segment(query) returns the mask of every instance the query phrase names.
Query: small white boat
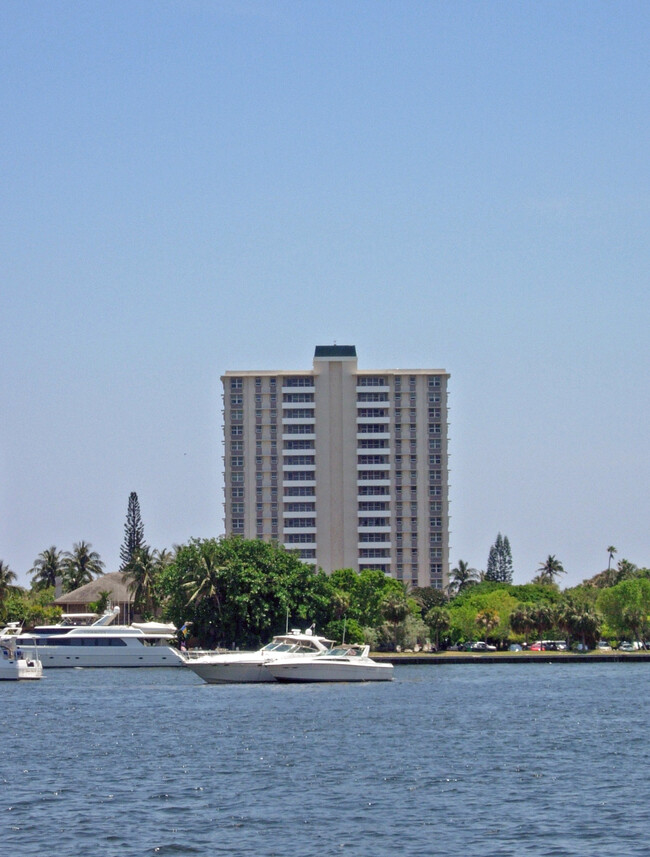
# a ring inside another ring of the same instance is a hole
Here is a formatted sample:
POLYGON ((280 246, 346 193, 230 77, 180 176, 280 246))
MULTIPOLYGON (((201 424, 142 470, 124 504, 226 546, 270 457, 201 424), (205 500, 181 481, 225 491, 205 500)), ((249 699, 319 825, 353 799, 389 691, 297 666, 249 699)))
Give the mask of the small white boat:
POLYGON ((343 645, 312 657, 299 659, 291 657, 266 663, 266 669, 278 682, 349 682, 390 681, 393 677, 393 665, 389 663, 379 663, 369 658, 369 646, 343 645))
POLYGON ((16 637, 8 636, 0 641, 0 680, 41 679, 43 670, 41 663, 33 647, 23 650, 22 646, 18 645, 16 637))
POLYGON ((184 659, 184 664, 206 682, 211 684, 226 683, 273 682, 274 678, 265 668, 265 664, 271 659, 282 659, 288 657, 302 658, 311 657, 320 652, 327 652, 333 641, 314 635, 310 629, 304 632, 297 630, 274 636, 271 642, 256 652, 232 652, 225 654, 203 654, 198 657, 192 657, 190 653, 184 659))

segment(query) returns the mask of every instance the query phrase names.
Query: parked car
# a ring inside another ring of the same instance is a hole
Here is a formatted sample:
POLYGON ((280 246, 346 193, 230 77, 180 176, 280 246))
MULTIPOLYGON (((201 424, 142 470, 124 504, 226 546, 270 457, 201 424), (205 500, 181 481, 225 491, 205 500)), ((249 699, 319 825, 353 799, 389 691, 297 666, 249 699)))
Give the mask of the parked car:
POLYGON ((512 652, 520 652, 523 650, 521 645, 519 644, 514 643, 509 646, 509 651, 512 652))
POLYGON ((638 651, 643 649, 643 644, 638 641, 632 642, 624 641, 618 647, 619 651, 628 652, 638 651))
POLYGON ((610 645, 606 642, 604 641, 600 641, 597 645, 597 650, 603 652, 608 652, 612 650, 610 645))
POLYGON ((496 646, 490 645, 483 641, 480 641, 473 643, 471 647, 471 651, 497 651, 496 646))

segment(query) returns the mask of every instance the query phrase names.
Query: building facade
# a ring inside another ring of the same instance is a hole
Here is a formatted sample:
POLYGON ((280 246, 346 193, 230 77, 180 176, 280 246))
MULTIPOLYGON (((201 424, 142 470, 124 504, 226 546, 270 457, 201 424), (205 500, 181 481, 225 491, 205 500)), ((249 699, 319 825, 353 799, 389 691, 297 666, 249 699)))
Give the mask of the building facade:
POLYGON ((302 559, 329 572, 340 568, 379 569, 414 586, 444 587, 448 581, 449 561, 447 389, 448 373, 443 369, 393 370, 358 370, 355 346, 316 346, 312 371, 227 371, 222 378, 224 393, 225 533, 276 541, 298 552, 302 559))

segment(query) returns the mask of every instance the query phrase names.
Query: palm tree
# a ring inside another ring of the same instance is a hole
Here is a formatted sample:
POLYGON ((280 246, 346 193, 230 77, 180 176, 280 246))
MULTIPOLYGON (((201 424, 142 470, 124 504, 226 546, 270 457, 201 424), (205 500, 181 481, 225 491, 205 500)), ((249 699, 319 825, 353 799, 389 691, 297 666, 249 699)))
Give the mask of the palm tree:
POLYGON ((617 549, 615 546, 611 545, 607 547, 607 550, 609 558, 608 567, 608 571, 610 571, 614 555, 615 554, 617 553, 617 549))
POLYGON ((0 603, 2 603, 8 593, 14 589, 13 583, 17 580, 17 575, 10 569, 9 565, 2 560, 0 560, 0 603))
POLYGON ((33 590, 40 590, 56 586, 57 578, 62 574, 64 563, 62 556, 62 552, 57 550, 56 546, 52 545, 51 547, 41 552, 34 562, 33 566, 28 573, 33 576, 32 583, 33 590))
POLYGON ((500 618, 495 609, 487 608, 482 610, 477 615, 476 620, 476 624, 484 633, 486 641, 490 634, 499 624, 500 618))
POLYGON ((555 555, 549 555, 546 561, 540 564, 538 571, 540 571, 535 581, 546 585, 551 585, 555 584, 555 577, 565 573, 562 563, 557 559, 555 555))
POLYGON ((130 560, 123 570, 128 590, 134 597, 134 610, 140 614, 145 613, 149 616, 155 615, 155 589, 158 566, 158 561, 154 556, 149 546, 145 545, 135 549, 130 560))
POLYGON ((450 626, 450 615, 447 609, 441 606, 433 606, 426 614, 425 621, 431 632, 434 638, 436 651, 439 647, 440 634, 446 632, 450 626))
POLYGON ((527 644, 528 638, 535 626, 533 622, 531 608, 525 604, 519 604, 510 615, 509 620, 510 626, 513 632, 517 634, 523 634, 527 644))
POLYGON ((532 627, 538 632, 541 641, 545 631, 553 627, 555 618, 551 606, 542 602, 534 606, 530 611, 530 616, 532 627))
POLYGON ((83 541, 74 544, 72 552, 65 552, 63 562, 63 588, 66 593, 78 588, 83 585, 92 581, 94 577, 100 576, 103 572, 104 564, 97 552, 92 550, 92 544, 83 541))
POLYGON ((584 648, 586 648, 589 642, 589 647, 593 647, 600 635, 601 620, 598 614, 591 608, 587 606, 577 606, 570 614, 567 618, 570 626, 570 631, 573 636, 580 637, 584 648))
POLYGON ((397 645, 398 625, 405 620, 409 613, 409 608, 406 594, 406 590, 402 591, 392 590, 387 593, 383 598, 380 605, 380 610, 381 614, 386 621, 393 625, 394 639, 395 646, 397 645))
POLYGON ((452 569, 449 587, 450 592, 457 594, 463 590, 479 582, 480 576, 477 570, 469 567, 469 564, 461 559, 458 562, 456 567, 452 569))

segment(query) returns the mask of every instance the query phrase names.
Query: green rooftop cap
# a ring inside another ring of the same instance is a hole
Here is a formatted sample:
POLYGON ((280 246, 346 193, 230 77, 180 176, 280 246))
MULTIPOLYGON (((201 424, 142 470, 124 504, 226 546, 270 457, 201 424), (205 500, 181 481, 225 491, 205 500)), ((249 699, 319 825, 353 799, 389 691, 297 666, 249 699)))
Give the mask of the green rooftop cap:
POLYGON ((356 358, 357 356, 355 346, 332 345, 330 346, 316 346, 315 349, 314 358, 356 358))

